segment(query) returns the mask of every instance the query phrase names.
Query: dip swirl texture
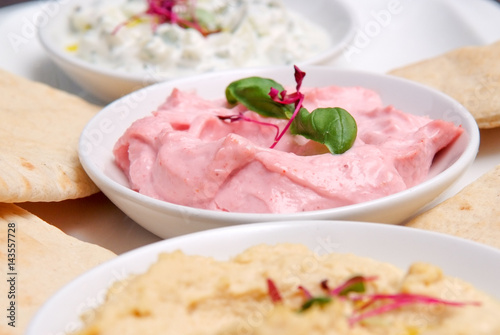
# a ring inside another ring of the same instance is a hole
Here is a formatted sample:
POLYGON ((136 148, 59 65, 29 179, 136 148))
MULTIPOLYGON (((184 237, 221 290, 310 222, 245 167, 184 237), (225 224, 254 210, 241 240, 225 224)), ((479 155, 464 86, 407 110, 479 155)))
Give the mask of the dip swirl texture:
POLYGON ((218 261, 212 258, 195 255, 187 255, 179 251, 160 254, 156 263, 152 265, 146 273, 136 275, 115 283, 108 292, 105 302, 95 310, 84 316, 84 328, 73 335, 123 335, 134 334, 155 335, 159 334, 260 335, 290 334, 333 335, 492 335, 500 333, 500 303, 464 281, 447 275, 437 266, 421 262, 413 263, 406 271, 388 263, 347 253, 316 254, 302 245, 281 243, 274 245, 256 245, 228 260, 218 261), (409 304, 350 325, 348 320, 363 303, 356 303, 349 297, 332 299, 327 305, 314 306, 302 313, 297 312, 305 300, 299 286, 305 287, 315 297, 326 295, 319 284, 326 279, 330 287, 336 287, 347 279, 360 274, 364 276, 372 276, 377 278, 366 284, 366 294, 416 294, 463 303, 479 303, 454 306, 419 304, 409 304), (273 281, 281 294, 281 303, 272 303, 266 282, 269 278, 273 281))
POLYGON ((464 130, 452 123, 404 113, 391 106, 385 106, 376 92, 360 87, 330 87, 302 89, 305 95, 304 107, 310 110, 320 107, 341 106, 354 116, 358 126, 358 135, 353 147, 342 155, 332 155, 320 144, 287 133, 273 150, 269 148, 275 137, 275 128, 251 122, 225 122, 217 116, 237 114, 245 110, 245 116, 256 120, 274 123, 282 128, 287 121, 264 118, 239 106, 230 110, 225 100, 209 100, 201 98, 194 93, 174 90, 163 105, 151 115, 133 123, 116 144, 114 150, 116 163, 125 173, 132 189, 151 197, 182 205, 219 211, 265 213, 289 213, 333 208, 372 200, 399 192, 420 183, 426 179, 435 154, 455 140, 464 130))

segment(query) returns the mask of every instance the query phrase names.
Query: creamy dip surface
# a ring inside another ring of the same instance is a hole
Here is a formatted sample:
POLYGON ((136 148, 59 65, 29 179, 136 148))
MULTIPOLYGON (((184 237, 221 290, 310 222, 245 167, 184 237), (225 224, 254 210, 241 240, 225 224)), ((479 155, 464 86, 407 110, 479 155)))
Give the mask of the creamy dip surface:
MULTIPOLYGON (((330 154, 323 145, 287 133, 274 149, 270 149, 276 134, 275 127, 245 121, 229 122, 221 120, 218 116, 234 115, 246 110, 241 105, 230 109, 224 100, 209 100, 201 98, 193 92, 174 90, 163 105, 150 115, 133 123, 116 144, 114 150, 116 162, 129 179, 131 188, 143 194, 173 203, 205 209, 235 212, 284 213, 317 210, 355 204, 387 196, 421 183, 426 179, 435 155, 459 136, 464 129, 451 123, 405 113, 391 106, 384 106, 378 94, 373 91, 359 87, 331 87, 302 89, 305 96, 304 106, 309 110, 319 107, 341 107, 349 111, 357 122, 358 135, 352 148, 340 155, 330 154)), ((282 129, 287 121, 260 117, 256 113, 245 111, 245 117, 278 125, 282 129)))
POLYGON ((500 303, 462 280, 448 276, 438 267, 427 263, 414 263, 405 271, 390 264, 350 254, 334 253, 317 255, 301 244, 256 245, 230 260, 221 261, 201 256, 186 255, 179 251, 161 254, 158 260, 147 272, 116 283, 109 291, 102 305, 84 316, 84 327, 77 335, 177 334, 233 335, 248 334, 273 334, 302 335, 306 334, 381 335, 500 335, 500 303), (408 303, 361 319, 353 320, 357 315, 388 305, 391 301, 379 300, 367 306, 358 298, 380 295, 398 295, 402 294, 423 296, 441 303, 408 303), (370 278, 365 284, 364 291, 352 292, 341 297, 325 293, 324 282, 331 291, 355 276, 370 278), (298 312, 308 298, 305 291, 313 297, 333 296, 329 302, 298 312), (274 284, 275 290, 269 289, 268 280, 274 284), (277 290, 282 300, 273 299, 277 290))
POLYGON ((100 66, 132 73, 145 71, 153 76, 173 77, 217 70, 256 66, 283 65, 299 62, 312 58, 330 47, 331 41, 327 32, 301 15, 288 9, 281 0, 220 0, 216 1, 208 0, 189 1, 196 5, 198 21, 202 22, 212 31, 219 31, 205 37, 195 29, 185 29, 176 24, 165 23, 154 26, 152 16, 138 15, 145 12, 148 5, 146 0, 116 0, 114 1, 91 1, 76 7, 70 16, 68 42, 66 46, 67 51, 84 60, 100 66))

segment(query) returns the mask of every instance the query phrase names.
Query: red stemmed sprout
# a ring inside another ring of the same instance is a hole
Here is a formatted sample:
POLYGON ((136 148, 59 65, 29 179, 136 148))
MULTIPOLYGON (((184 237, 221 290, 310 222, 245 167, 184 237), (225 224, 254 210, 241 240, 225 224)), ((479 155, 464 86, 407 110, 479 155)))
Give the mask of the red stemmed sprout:
MULTIPOLYGON (((228 85, 225 92, 228 103, 234 106, 240 104, 252 111, 264 117, 288 120, 284 128, 278 132, 270 148, 274 148, 288 130, 293 135, 299 135, 325 145, 332 154, 341 154, 351 148, 354 143, 357 133, 357 126, 353 117, 345 110, 339 107, 316 108, 310 113, 303 105, 305 96, 300 90, 306 73, 294 65, 294 77, 296 84, 296 91, 289 94, 281 84, 269 78, 255 77, 249 77, 234 81, 228 85)), ((240 120, 249 121, 240 115, 236 117, 231 117, 218 116, 223 120, 235 121, 240 120)))
POLYGON ((306 73, 302 71, 296 66, 293 67, 295 71, 294 75, 296 83, 296 92, 288 95, 286 90, 282 90, 281 92, 277 89, 273 87, 270 90, 269 95, 273 101, 283 104, 294 104, 295 108, 293 113, 285 127, 277 137, 271 146, 271 148, 274 148, 283 135, 284 135, 291 125, 293 121, 297 115, 302 105, 304 98, 304 94, 300 92, 301 85, 306 73))
MULTIPOLYGON (((347 320, 351 326, 365 319, 383 314, 400 308, 407 305, 421 304, 432 305, 442 305, 458 307, 469 305, 477 306, 482 305, 478 302, 455 302, 421 294, 407 293, 383 294, 379 293, 373 294, 367 294, 365 286, 368 282, 375 281, 377 277, 356 276, 351 278, 334 288, 329 287, 326 279, 319 284, 326 294, 319 296, 314 296, 303 286, 299 286, 298 289, 303 294, 305 301, 298 311, 302 312, 308 309, 314 305, 323 305, 331 302, 333 298, 349 299, 357 305, 353 313, 347 320)), ((281 303, 283 300, 276 284, 271 279, 267 279, 268 285, 268 293, 273 303, 281 303)))
POLYGON ((153 23, 153 29, 156 29, 157 25, 167 23, 177 25, 184 28, 191 28, 196 30, 205 36, 219 31, 211 31, 202 26, 197 20, 195 12, 195 5, 190 5, 188 0, 147 0, 148 6, 147 10, 143 13, 131 17, 130 19, 116 27, 112 34, 117 33, 119 29, 125 26, 132 21, 138 19, 142 16, 150 16, 154 18, 153 23), (184 17, 177 13, 184 12, 188 14, 184 17))

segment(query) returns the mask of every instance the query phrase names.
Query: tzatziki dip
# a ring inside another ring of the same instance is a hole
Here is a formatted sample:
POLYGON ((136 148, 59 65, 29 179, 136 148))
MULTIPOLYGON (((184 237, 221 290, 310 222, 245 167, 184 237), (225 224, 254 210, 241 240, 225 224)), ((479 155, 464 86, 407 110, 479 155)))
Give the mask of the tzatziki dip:
POLYGON ((291 64, 307 60, 327 49, 331 44, 330 38, 325 30, 297 13, 289 10, 282 0, 208 0, 186 1, 121 0, 119 1, 91 1, 78 6, 71 12, 69 19, 70 34, 68 42, 65 46, 66 50, 83 60, 102 67, 131 73, 145 71, 150 74, 168 78, 211 71, 245 67, 281 65, 291 64), (180 22, 166 22, 159 20, 172 13, 195 23, 204 29, 195 29, 180 22), (170 3, 171 8, 166 8, 166 3, 170 3))

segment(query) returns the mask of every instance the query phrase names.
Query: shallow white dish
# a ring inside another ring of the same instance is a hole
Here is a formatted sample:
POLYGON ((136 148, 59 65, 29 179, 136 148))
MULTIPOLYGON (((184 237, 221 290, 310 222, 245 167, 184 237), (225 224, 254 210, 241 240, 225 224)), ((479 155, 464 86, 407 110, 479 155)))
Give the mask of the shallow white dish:
POLYGON ((281 222, 245 225, 211 230, 162 241, 128 252, 89 271, 61 289, 42 307, 32 321, 25 335, 38 335, 61 334, 65 331, 74 330, 79 324, 79 316, 83 311, 95 307, 102 302, 110 284, 125 279, 130 275, 145 272, 151 264, 155 262, 159 253, 181 250, 189 254, 197 254, 222 259, 226 259, 241 252, 248 247, 263 243, 272 244, 286 242, 304 244, 318 254, 333 253, 349 253, 391 263, 405 270, 413 262, 420 261, 432 263, 442 268, 447 275, 458 277, 474 285, 479 289, 495 297, 500 299, 500 272, 497 267, 500 262, 500 251, 477 243, 441 234, 399 226, 358 222, 334 221, 303 221, 299 222, 281 222))
MULTIPOLYGON (((38 36, 42 46, 53 61, 71 78, 84 89, 104 102, 109 102, 146 85, 173 78, 163 75, 153 75, 147 72, 135 74, 94 65, 79 58, 65 51, 69 38, 69 29, 67 23, 67 17, 74 7, 83 5, 77 0, 69 0, 60 7, 60 11, 44 25, 39 27, 38 36)), ((311 58, 297 64, 321 64, 327 62, 340 53, 347 44, 354 37, 356 27, 355 18, 350 7, 340 0, 321 0, 313 5, 299 0, 284 0, 285 6, 323 27, 330 35, 331 47, 311 58)))
POLYGON ((377 91, 386 105, 392 104, 397 108, 412 114, 427 115, 432 118, 448 120, 462 126, 465 130, 461 137, 446 150, 441 152, 431 167, 429 179, 423 183, 399 193, 368 202, 336 208, 288 214, 256 214, 223 212, 186 207, 151 198, 129 189, 127 178, 116 165, 112 151, 116 142, 133 121, 150 114, 164 101, 174 87, 181 89, 196 89, 199 95, 208 98, 221 98, 225 88, 231 81, 252 75, 272 78, 285 85, 293 85, 292 69, 288 67, 269 69, 251 69, 206 75, 170 81, 150 86, 129 95, 107 106, 88 123, 81 135, 79 149, 81 163, 90 177, 109 199, 132 219, 156 235, 165 238, 197 231, 231 225, 269 221, 321 219, 334 219, 388 223, 399 223, 436 197, 455 181, 473 163, 479 144, 479 133, 475 122, 470 113, 454 100, 438 92, 406 80, 384 75, 313 66, 303 68, 307 74, 304 83, 304 87, 333 85, 346 86, 360 85, 377 91))

